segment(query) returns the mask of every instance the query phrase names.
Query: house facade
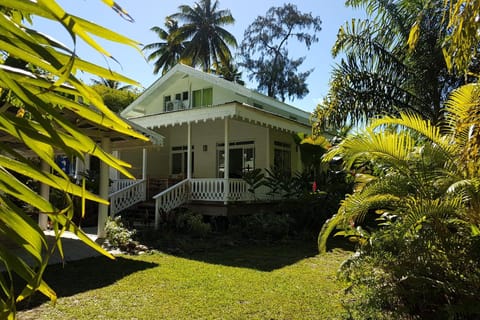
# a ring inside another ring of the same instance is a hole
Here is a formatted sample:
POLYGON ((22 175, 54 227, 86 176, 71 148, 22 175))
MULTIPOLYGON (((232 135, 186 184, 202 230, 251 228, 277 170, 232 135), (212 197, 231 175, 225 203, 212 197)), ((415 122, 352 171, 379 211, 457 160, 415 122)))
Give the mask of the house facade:
MULTIPOLYGON (((120 158, 132 164, 132 173, 139 179, 160 180, 176 184, 160 194, 152 195, 158 200, 158 210, 169 210, 173 204, 162 204, 162 197, 179 198, 172 202, 196 200, 231 202, 246 200, 249 195, 241 178, 246 173, 256 168, 276 168, 288 174, 302 170, 300 150, 294 142, 293 135, 299 132, 310 134, 309 113, 266 96, 237 84, 181 64, 178 64, 158 80, 135 101, 122 112, 121 116, 140 126, 156 132, 164 137, 163 147, 152 146, 139 148, 134 146, 119 148, 115 151, 120 158), (187 194, 178 195, 183 188, 187 194)), ((112 173, 111 180, 122 180, 122 177, 112 173)))

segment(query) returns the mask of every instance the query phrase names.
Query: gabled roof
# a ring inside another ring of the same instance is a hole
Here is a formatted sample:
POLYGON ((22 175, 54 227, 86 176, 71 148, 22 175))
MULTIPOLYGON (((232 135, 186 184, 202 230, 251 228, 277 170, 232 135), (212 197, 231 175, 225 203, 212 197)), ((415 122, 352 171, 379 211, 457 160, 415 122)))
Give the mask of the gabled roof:
POLYGON ((174 81, 181 79, 187 76, 196 78, 233 92, 238 95, 245 97, 264 107, 268 107, 268 112, 281 115, 289 119, 289 117, 305 124, 309 122, 310 113, 282 102, 270 97, 264 95, 254 90, 249 89, 239 84, 224 79, 216 75, 204 72, 182 64, 178 64, 157 80, 148 88, 131 104, 127 108, 121 112, 122 117, 133 118, 145 116, 144 109, 144 105, 148 104, 151 100, 156 98, 157 92, 164 90, 174 81))

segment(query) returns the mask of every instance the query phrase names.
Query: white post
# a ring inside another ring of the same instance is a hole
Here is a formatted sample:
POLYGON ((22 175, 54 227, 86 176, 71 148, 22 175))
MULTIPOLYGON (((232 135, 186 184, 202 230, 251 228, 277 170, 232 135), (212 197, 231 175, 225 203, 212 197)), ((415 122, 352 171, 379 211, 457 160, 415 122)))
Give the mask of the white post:
MULTIPOLYGON (((119 171, 113 168, 110 168, 109 171, 109 175, 112 180, 118 180, 119 178, 119 171)), ((116 150, 114 151, 112 151, 112 155, 116 158, 120 159, 120 151, 116 150)))
POLYGON ((190 181, 192 174, 192 161, 191 136, 191 124, 189 121, 187 124, 187 179, 189 179, 190 181))
POLYGON ((160 219, 160 214, 159 210, 160 210, 159 206, 159 202, 158 199, 155 199, 155 219, 154 226, 155 230, 157 230, 159 229, 160 219))
POLYGON ((85 170, 84 165, 84 163, 80 157, 76 157, 75 160, 75 172, 74 176, 77 181, 81 180, 81 178, 79 177, 83 176, 85 170))
POLYGON ((148 156, 147 149, 145 148, 143 148, 142 153, 142 179, 145 180, 147 179, 147 164, 148 166, 147 159, 147 154, 148 156))
MULTIPOLYGON (((102 161, 100 163, 99 196, 104 199, 108 201, 109 185, 109 166, 102 161)), ((103 238, 106 236, 105 231, 105 227, 108 215, 108 210, 109 206, 104 204, 99 204, 98 211, 98 225, 97 235, 99 238, 103 238)), ((111 153, 111 143, 110 138, 106 137, 102 137, 101 142, 101 146, 103 150, 107 153, 111 153)))
MULTIPOLYGON (((47 214, 39 213, 38 221, 40 229, 42 230, 46 230, 48 226, 48 216, 47 214)), ((40 188, 40 195, 48 201, 49 199, 50 192, 50 188, 48 185, 41 183, 40 188)), ((49 173, 50 171, 50 167, 46 161, 42 160, 41 163, 41 170, 44 172, 49 173)))
POLYGON ((228 181, 229 177, 229 119, 225 117, 224 141, 224 202, 226 205, 228 201, 229 189, 229 185, 228 181))

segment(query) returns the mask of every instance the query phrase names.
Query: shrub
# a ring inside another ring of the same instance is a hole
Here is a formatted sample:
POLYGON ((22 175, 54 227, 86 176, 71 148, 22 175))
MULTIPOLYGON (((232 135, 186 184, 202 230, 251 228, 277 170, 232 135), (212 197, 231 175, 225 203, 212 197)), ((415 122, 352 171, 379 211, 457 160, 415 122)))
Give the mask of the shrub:
POLYGON ((440 235, 430 224, 424 223, 421 230, 416 233, 414 237, 407 238, 398 231, 401 227, 381 230, 372 234, 368 245, 364 245, 358 253, 342 265, 341 274, 351 285, 350 298, 345 305, 351 312, 364 318, 367 313, 373 316, 376 312, 386 312, 395 318, 442 319, 478 319, 480 315, 477 294, 480 290, 480 239, 461 236, 462 232, 468 230, 453 229, 440 235))
POLYGON ((113 219, 109 218, 106 223, 105 231, 106 233, 106 239, 108 242, 108 244, 116 248, 126 251, 130 251, 130 248, 135 247, 136 245, 135 241, 131 238, 135 235, 136 231, 127 229, 123 224, 119 215, 113 219))
POLYGON ((230 228, 232 232, 238 232, 245 238, 249 239, 266 240, 281 240, 288 237, 291 224, 292 224, 292 220, 288 214, 270 213, 257 213, 246 216, 242 216, 232 219, 232 223, 230 228))
POLYGON ((180 231, 185 232, 195 237, 205 238, 211 232, 211 228, 210 224, 203 221, 203 216, 200 214, 192 212, 187 210, 188 211, 178 212, 175 221, 175 226, 176 230, 180 231))

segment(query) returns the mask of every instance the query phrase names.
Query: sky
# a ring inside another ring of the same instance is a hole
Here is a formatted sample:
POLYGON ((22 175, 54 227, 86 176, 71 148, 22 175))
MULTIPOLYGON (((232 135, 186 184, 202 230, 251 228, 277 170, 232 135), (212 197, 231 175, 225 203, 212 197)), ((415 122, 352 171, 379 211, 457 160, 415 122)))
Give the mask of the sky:
MULTIPOLYGON (((317 16, 322 20, 322 29, 317 35, 319 41, 313 44, 309 51, 302 45, 292 40, 289 44, 288 49, 293 58, 306 57, 299 71, 314 70, 307 80, 310 93, 304 98, 286 102, 308 112, 313 111, 318 103, 328 93, 328 84, 332 68, 338 60, 334 60, 331 55, 331 49, 335 41, 337 33, 340 27, 353 18, 365 17, 363 11, 345 7, 344 0, 292 0, 288 2, 296 5, 299 11, 317 16)), ((155 43, 161 40, 149 29, 154 26, 164 27, 165 17, 178 11, 178 5, 193 5, 195 0, 117 0, 118 4, 128 11, 135 21, 131 23, 121 18, 100 0, 56 0, 66 11, 111 29, 143 44, 155 43)), ((118 62, 108 59, 81 43, 77 44, 76 52, 81 58, 109 68, 139 82, 143 88, 147 88, 161 76, 153 74, 153 62, 147 62, 146 57, 149 53, 144 54, 130 47, 99 40, 101 44, 118 62)), ((270 0, 219 0, 219 8, 230 10, 236 24, 224 27, 236 37, 238 44, 242 41, 245 29, 252 23, 257 16, 264 15, 269 8, 283 5, 286 1, 270 0)), ((33 22, 36 28, 72 47, 73 43, 67 33, 56 25, 38 19, 33 22)), ((243 70, 243 78, 248 88, 256 89, 255 83, 248 81, 247 73, 243 70)), ((86 82, 92 78, 85 74, 86 82)))

